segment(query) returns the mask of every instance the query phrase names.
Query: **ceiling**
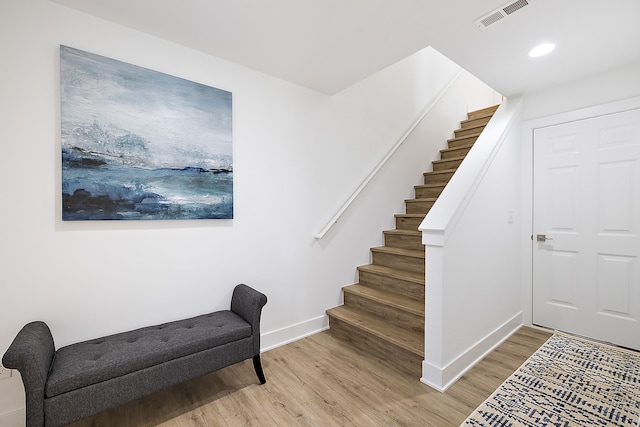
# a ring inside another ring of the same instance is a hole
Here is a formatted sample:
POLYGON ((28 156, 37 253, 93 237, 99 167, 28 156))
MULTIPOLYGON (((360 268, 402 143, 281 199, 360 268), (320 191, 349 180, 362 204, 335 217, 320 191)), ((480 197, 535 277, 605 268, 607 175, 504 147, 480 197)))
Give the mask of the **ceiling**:
POLYGON ((526 0, 529 4, 482 31, 473 23, 479 18, 513 1, 491 0, 251 0, 50 0, 54 2, 212 55, 327 94, 333 94, 426 47, 431 46, 506 96, 536 91, 640 61, 640 0, 526 0), (550 55, 535 59, 528 57, 527 52, 540 42, 554 42, 557 47, 550 55))

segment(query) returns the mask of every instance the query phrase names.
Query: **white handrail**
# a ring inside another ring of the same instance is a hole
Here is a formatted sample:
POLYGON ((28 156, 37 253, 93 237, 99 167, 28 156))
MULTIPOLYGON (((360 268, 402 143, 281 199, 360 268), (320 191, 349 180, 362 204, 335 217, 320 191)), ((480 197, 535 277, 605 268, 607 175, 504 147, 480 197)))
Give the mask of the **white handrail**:
POLYGON ((322 239, 329 230, 340 218, 362 191, 385 164, 426 116, 436 105, 462 73, 461 68, 449 82, 423 111, 415 121, 390 150, 378 163, 375 167, 352 194, 325 226, 322 230, 315 235, 315 239, 322 239))

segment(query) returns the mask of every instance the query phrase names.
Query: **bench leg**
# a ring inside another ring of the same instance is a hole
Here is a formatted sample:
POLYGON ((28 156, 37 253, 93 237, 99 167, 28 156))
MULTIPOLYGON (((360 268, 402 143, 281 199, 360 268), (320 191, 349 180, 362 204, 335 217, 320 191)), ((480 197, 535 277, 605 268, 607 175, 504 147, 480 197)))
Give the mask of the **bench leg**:
POLYGON ((259 380, 261 384, 265 384, 266 382, 266 378, 265 378, 261 363, 260 355, 256 355, 254 356, 253 357, 253 365, 259 380))

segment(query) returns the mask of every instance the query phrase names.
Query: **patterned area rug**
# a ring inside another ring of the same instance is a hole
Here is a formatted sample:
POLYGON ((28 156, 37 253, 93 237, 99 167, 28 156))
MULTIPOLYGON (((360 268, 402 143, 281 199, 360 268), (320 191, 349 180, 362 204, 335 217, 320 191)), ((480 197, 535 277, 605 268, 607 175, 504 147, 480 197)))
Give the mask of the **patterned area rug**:
POLYGON ((638 426, 640 414, 640 353, 560 333, 556 333, 544 344, 482 404, 465 421, 461 426, 524 426, 528 427, 559 426, 567 427, 580 426, 638 426))

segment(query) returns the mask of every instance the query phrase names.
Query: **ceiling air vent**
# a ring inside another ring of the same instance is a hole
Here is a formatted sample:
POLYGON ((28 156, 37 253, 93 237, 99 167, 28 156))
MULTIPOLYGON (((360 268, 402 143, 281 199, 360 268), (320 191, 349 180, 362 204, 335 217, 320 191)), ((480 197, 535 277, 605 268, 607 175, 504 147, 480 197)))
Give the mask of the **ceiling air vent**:
POLYGON ((515 12, 530 4, 532 0, 517 0, 508 3, 499 8, 484 15, 480 18, 475 21, 474 20, 474 24, 483 30, 505 18, 515 12))

